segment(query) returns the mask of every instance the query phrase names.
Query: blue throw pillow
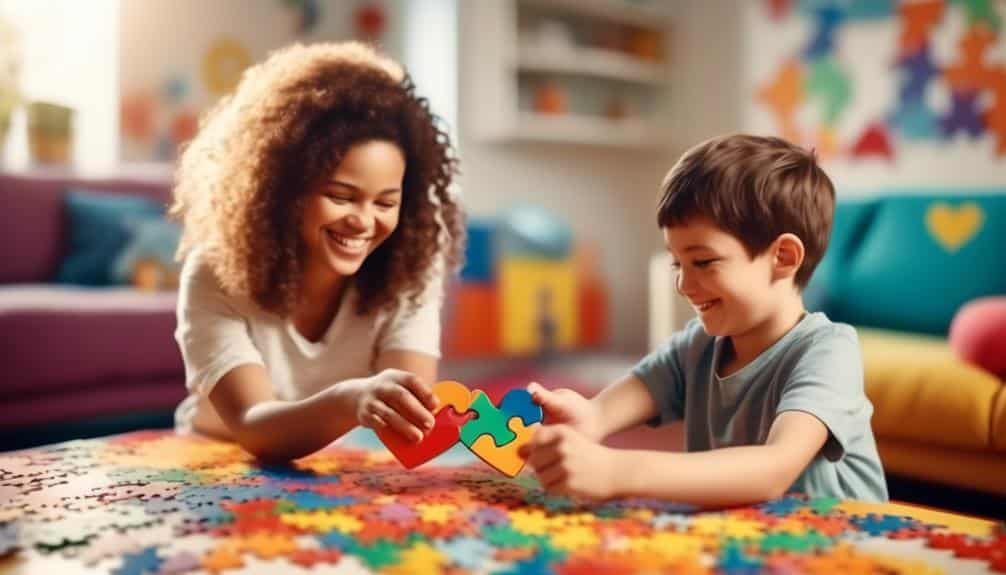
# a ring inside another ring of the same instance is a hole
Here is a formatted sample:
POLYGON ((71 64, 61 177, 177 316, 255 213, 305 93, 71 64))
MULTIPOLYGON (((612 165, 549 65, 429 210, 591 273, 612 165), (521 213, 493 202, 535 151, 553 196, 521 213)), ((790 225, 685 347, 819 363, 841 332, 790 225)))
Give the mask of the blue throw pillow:
POLYGON ((131 235, 126 245, 117 256, 112 267, 112 281, 116 283, 128 284, 148 290, 176 288, 181 265, 173 259, 181 237, 181 226, 163 218, 133 220, 127 221, 127 228, 131 235))
POLYGON ((805 306, 810 311, 822 311, 830 315, 836 312, 836 299, 842 291, 842 276, 849 260, 858 248, 858 244, 876 211, 877 202, 871 199, 858 198, 839 201, 835 207, 831 234, 825 255, 819 263, 803 293, 805 306))
POLYGON ((1006 238, 1006 195, 958 189, 952 194, 938 191, 925 194, 892 193, 879 201, 875 214, 844 266, 836 306, 835 318, 849 323, 899 330, 945 334, 957 310, 968 301, 981 297, 1006 293, 1006 267, 1001 264, 1006 238))
POLYGON ((65 196, 64 205, 69 231, 69 242, 67 253, 58 270, 55 278, 56 282, 94 286, 104 286, 113 283, 111 271, 114 260, 130 239, 129 221, 162 218, 164 207, 149 198, 112 193, 102 193, 86 190, 69 190, 65 196))

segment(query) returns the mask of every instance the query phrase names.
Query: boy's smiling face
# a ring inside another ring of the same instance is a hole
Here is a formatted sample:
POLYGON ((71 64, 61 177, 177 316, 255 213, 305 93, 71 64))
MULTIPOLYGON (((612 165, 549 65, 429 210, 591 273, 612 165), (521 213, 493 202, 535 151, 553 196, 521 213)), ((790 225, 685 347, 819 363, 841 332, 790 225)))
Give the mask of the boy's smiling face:
POLYGON ((773 284, 774 274, 772 249, 751 258, 739 239, 704 218, 692 218, 683 224, 662 228, 665 244, 677 271, 676 288, 691 304, 697 312, 708 334, 719 336, 736 336, 745 334, 763 324, 774 312, 779 299, 773 284))

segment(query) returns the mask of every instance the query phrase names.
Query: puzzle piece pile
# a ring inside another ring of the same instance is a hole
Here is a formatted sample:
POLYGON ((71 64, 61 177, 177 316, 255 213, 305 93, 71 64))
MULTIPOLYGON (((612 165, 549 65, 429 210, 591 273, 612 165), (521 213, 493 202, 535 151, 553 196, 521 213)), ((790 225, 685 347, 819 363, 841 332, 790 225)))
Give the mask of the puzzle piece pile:
POLYGON ((407 468, 413 468, 439 455, 460 441, 482 460, 510 477, 516 476, 524 466, 524 460, 518 453, 519 448, 530 440, 536 427, 543 419, 542 409, 533 402, 530 394, 522 389, 512 389, 505 394, 497 407, 481 389, 473 391, 457 381, 442 381, 433 386, 433 392, 439 401, 434 413, 436 425, 417 443, 412 443, 391 429, 378 431, 378 436, 398 460, 407 468))
POLYGON ((128 574, 291 572, 314 567, 337 573, 446 573, 555 574, 654 572, 715 573, 929 573, 1006 572, 1006 533, 991 523, 939 513, 936 518, 915 517, 894 506, 788 496, 759 506, 700 514, 676 504, 649 500, 621 500, 593 503, 545 494, 532 477, 507 478, 476 463, 405 470, 383 449, 366 450, 338 445, 284 467, 259 466, 234 444, 152 431, 61 444, 0 455, 0 573, 86 572, 128 574))

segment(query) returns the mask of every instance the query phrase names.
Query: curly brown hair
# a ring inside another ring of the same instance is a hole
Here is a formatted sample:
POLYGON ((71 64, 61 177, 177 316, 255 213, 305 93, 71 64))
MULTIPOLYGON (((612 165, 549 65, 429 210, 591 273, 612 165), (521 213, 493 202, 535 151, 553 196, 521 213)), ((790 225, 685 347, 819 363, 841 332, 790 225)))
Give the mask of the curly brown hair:
POLYGON ((265 61, 246 70, 234 94, 221 100, 201 118, 199 133, 182 152, 170 214, 183 222, 183 232, 176 258, 183 259, 196 247, 230 296, 248 297, 265 310, 286 316, 297 302, 305 247, 298 232, 304 201, 319 180, 330 175, 353 145, 374 140, 394 142, 402 151, 406 160, 400 221, 394 232, 365 261, 354 277, 359 295, 357 312, 363 314, 378 309, 394 309, 403 297, 413 306, 439 266, 455 272, 460 264, 464 238, 464 216, 448 188, 457 172, 457 158, 439 118, 431 112, 427 100, 416 95, 414 85, 398 64, 362 44, 352 42, 335 44, 293 45, 272 53, 265 61))

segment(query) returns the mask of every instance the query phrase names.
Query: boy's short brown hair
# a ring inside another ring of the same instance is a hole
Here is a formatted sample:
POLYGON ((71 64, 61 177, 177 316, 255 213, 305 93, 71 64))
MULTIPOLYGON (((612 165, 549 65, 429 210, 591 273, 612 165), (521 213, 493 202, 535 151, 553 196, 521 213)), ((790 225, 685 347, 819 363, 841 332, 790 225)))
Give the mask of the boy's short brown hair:
POLYGON ((662 195, 658 208, 657 221, 661 228, 683 224, 696 217, 705 217, 741 241, 752 258, 761 253, 782 233, 792 233, 800 238, 805 248, 804 261, 796 275, 795 284, 803 289, 826 251, 830 235, 835 201, 834 185, 818 164, 813 153, 779 138, 738 134, 713 138, 687 151, 670 171, 662 184, 662 195))

